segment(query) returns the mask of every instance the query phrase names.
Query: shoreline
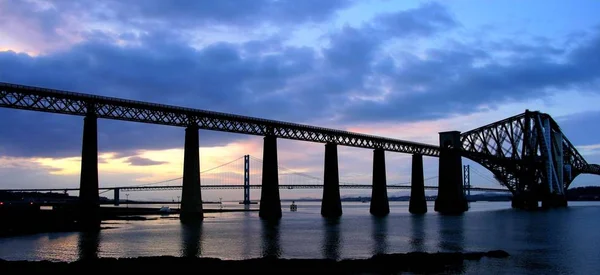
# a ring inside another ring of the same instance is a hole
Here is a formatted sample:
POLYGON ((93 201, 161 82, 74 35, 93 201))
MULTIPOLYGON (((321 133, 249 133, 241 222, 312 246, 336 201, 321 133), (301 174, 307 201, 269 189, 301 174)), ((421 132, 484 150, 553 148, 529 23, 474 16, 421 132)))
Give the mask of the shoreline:
MULTIPOLYGON (((3 222, 4 226, 0 228, 0 238, 46 233, 61 232, 73 232, 84 231, 78 223, 78 217, 76 209, 66 207, 48 211, 42 210, 38 207, 5 207, 0 210, 0 218, 3 222)), ((139 221, 156 219, 145 216, 158 216, 169 219, 178 219, 179 215, 178 209, 174 209, 170 212, 161 212, 159 208, 145 208, 137 207, 123 208, 101 207, 100 212, 100 218, 102 222, 109 221, 124 220, 139 221)), ((210 208, 204 210, 204 213, 248 212, 255 212, 259 209, 214 209, 210 208)))
POLYGON ((435 253, 417 252, 386 254, 378 254, 366 259, 344 259, 340 260, 322 259, 291 259, 268 257, 239 260, 223 260, 216 258, 204 258, 164 256, 127 258, 97 258, 83 259, 71 262, 31 261, 8 261, 0 259, 0 270, 7 271, 52 273, 57 272, 85 272, 91 270, 106 272, 117 270, 121 272, 181 272, 198 271, 211 273, 252 272, 282 272, 287 273, 330 272, 346 274, 386 274, 404 272, 422 273, 461 272, 464 266, 465 261, 478 261, 485 257, 490 258, 506 258, 510 256, 506 251, 499 250, 484 252, 439 252, 435 253))

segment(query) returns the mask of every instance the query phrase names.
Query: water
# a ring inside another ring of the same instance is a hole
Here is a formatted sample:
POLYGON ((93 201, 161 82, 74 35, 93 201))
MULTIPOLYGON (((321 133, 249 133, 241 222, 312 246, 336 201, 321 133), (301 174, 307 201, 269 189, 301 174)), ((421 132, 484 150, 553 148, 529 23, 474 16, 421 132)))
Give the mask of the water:
MULTIPOLYGON (((165 217, 156 216, 154 221, 121 221, 107 222, 102 226, 111 227, 98 233, 50 233, 4 238, 0 238, 0 258, 8 260, 36 260, 71 261, 88 257, 128 257, 165 255, 215 257, 225 259, 241 259, 272 255, 284 258, 330 258, 334 259, 367 258, 377 253, 395 253, 415 251, 435 252, 440 251, 485 251, 499 249, 507 251, 512 256, 507 259, 485 259, 467 262, 465 273, 484 274, 593 274, 600 266, 600 202, 571 202, 568 208, 534 212, 512 210, 509 202, 483 202, 471 203, 471 209, 462 216, 441 216, 433 211, 433 205, 429 204, 429 213, 423 216, 413 216, 408 213, 408 204, 404 202, 390 202, 390 216, 383 218, 375 218, 368 214, 369 203, 343 203, 344 214, 338 221, 320 218, 320 204, 311 202, 296 202, 299 210, 290 212, 288 203, 283 203, 283 218, 277 223, 269 223, 261 220, 256 212, 208 213, 203 223, 197 226, 182 226, 176 215, 165 217)), ((237 204, 225 204, 224 208, 239 208, 237 204)))

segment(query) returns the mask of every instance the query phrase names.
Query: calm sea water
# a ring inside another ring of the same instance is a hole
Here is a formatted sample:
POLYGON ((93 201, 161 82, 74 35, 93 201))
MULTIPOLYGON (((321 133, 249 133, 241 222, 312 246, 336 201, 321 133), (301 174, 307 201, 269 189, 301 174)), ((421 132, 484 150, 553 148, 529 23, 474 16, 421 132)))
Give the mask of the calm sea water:
MULTIPOLYGON (((256 212, 244 212, 207 214, 203 224, 196 226, 182 226, 176 215, 155 217, 149 221, 124 221, 106 222, 102 225, 109 228, 96 233, 50 233, 4 238, 0 238, 0 258, 8 260, 36 260, 71 261, 87 257, 126 257, 162 255, 216 257, 224 259, 241 259, 272 255, 284 258, 330 258, 335 259, 366 258, 378 253, 394 253, 416 251, 434 252, 441 251, 485 251, 499 249, 507 251, 512 256, 507 259, 486 259, 468 262, 464 273, 483 274, 598 274, 600 267, 600 203, 586 202, 571 202, 568 208, 534 212, 512 210, 509 202, 481 202, 471 203, 471 209, 462 216, 441 216, 433 211, 433 205, 429 204, 429 213, 421 216, 409 215, 406 202, 390 202, 391 215, 382 219, 370 216, 368 203, 343 203, 343 216, 335 221, 320 217, 320 203, 297 202, 298 210, 292 213, 285 204, 282 219, 276 223, 269 223, 261 220, 256 212)), ((223 208, 239 208, 237 204, 225 204, 223 208)))

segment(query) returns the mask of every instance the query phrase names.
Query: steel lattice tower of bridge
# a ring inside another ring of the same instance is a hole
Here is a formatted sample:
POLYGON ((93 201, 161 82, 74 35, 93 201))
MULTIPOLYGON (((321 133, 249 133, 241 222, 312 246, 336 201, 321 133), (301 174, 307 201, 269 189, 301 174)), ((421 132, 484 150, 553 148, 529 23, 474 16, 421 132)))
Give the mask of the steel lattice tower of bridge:
POLYGON ((461 134, 462 148, 465 156, 489 169, 500 183, 508 188, 513 194, 513 207, 522 208, 535 208, 540 200, 546 207, 566 205, 565 192, 575 177, 583 173, 600 174, 600 166, 587 163, 577 150, 562 132, 560 128, 550 115, 539 112, 532 112, 527 110, 523 113, 461 134), (469 153, 480 153, 477 155, 469 155, 469 153))

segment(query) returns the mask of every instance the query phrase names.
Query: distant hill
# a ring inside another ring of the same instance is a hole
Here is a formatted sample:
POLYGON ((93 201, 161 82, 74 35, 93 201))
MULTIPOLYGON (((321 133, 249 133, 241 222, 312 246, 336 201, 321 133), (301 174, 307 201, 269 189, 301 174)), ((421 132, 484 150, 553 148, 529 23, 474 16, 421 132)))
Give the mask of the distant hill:
POLYGON ((567 193, 567 198, 568 200, 579 201, 600 201, 600 187, 596 186, 590 186, 586 187, 581 187, 570 189, 567 190, 566 195, 567 193))
MULTIPOLYGON (((68 202, 77 200, 79 198, 76 196, 71 196, 67 193, 45 192, 16 192, 0 191, 0 201, 17 202, 41 202, 45 201, 62 202, 68 202)), ((105 197, 99 197, 100 201, 109 201, 109 199, 105 197)))

